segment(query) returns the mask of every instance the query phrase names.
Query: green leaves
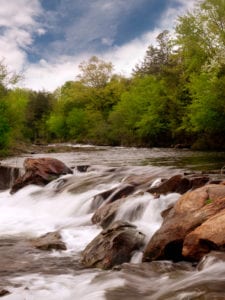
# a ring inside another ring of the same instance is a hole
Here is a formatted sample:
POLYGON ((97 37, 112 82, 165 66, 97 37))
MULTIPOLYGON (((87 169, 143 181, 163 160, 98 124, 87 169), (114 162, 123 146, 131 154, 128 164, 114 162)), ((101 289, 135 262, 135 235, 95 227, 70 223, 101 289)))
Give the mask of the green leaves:
POLYGON ((225 108, 224 91, 225 93, 224 83, 225 77, 219 78, 210 73, 203 73, 199 76, 193 76, 190 83, 190 91, 192 95, 193 99, 192 103, 189 107, 189 112, 188 114, 192 130, 198 132, 204 132, 212 134, 219 133, 225 133, 225 108))
POLYGON ((106 62, 102 60, 95 56, 93 56, 87 61, 83 61, 79 66, 81 73, 78 77, 83 84, 88 86, 97 88, 100 87, 104 87, 110 79, 112 75, 113 66, 111 62, 106 62))

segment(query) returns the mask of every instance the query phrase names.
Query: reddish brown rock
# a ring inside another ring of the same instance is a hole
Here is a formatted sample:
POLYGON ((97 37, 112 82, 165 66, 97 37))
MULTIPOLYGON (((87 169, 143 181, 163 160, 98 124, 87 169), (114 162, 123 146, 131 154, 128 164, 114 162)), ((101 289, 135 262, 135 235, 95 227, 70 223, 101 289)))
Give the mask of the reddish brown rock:
POLYGON ((65 250, 67 249, 65 244, 62 240, 62 238, 59 232, 50 232, 36 239, 32 240, 32 245, 36 248, 42 250, 48 251, 53 250, 65 250))
POLYGON ((169 259, 178 260, 182 259, 185 254, 186 257, 186 252, 182 252, 185 237, 210 218, 225 209, 225 186, 221 185, 208 185, 201 188, 188 192, 182 196, 180 198, 173 208, 167 214, 160 229, 157 231, 149 242, 145 250, 143 261, 148 261, 160 259, 169 259))
MULTIPOLYGON (((220 250, 225 251, 225 209, 216 214, 194 230, 185 237, 182 252, 183 256, 192 260, 200 260, 204 255, 212 250, 220 250)), ((218 200, 213 203, 209 205, 216 206, 220 207, 222 202, 222 206, 225 207, 225 198, 218 200)))
POLYGON ((71 174, 73 173, 72 170, 59 160, 52 158, 39 158, 35 159, 31 158, 27 158, 26 160, 25 158, 24 164, 25 174, 17 179, 13 185, 11 189, 11 193, 14 193, 25 186, 30 184, 34 184, 42 186, 48 184, 48 183, 62 175, 70 173, 71 174))
POLYGON ((178 174, 179 175, 175 175, 168 179, 163 181, 159 186, 149 188, 147 191, 150 193, 155 194, 165 194, 174 192, 178 193, 183 194, 190 190, 194 190, 195 189, 203 186, 209 181, 209 177, 207 176, 197 176, 183 177, 182 175, 178 174))
POLYGON ((144 235, 135 228, 137 227, 126 222, 119 221, 112 224, 107 230, 103 230, 84 250, 82 256, 82 263, 87 267, 95 267, 103 269, 109 269, 116 265, 119 265, 125 262, 129 262, 131 258, 134 251, 140 249, 143 245, 144 239, 144 235))
POLYGON ((179 175, 172 176, 170 179, 164 181, 158 186, 149 188, 147 191, 150 193, 155 194, 165 194, 173 192, 175 192, 181 182, 182 178, 182 175, 179 174, 179 175))
POLYGON ((206 184, 210 184, 209 183, 210 178, 207 176, 194 176, 190 178, 191 190, 193 190, 203 186, 206 184))

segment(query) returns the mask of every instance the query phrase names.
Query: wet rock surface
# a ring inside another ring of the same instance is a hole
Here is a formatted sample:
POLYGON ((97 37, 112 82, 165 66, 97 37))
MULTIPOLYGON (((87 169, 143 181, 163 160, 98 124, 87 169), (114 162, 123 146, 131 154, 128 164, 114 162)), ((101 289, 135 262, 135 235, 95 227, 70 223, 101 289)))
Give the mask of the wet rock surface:
POLYGON ((180 174, 176 175, 175 175, 168 179, 164 179, 161 184, 155 187, 152 187, 147 190, 149 193, 162 194, 166 194, 175 192, 178 193, 183 194, 190 190, 193 190, 200 187, 204 186, 210 180, 208 176, 194 176, 194 175, 187 177, 189 176, 183 176, 180 174))
POLYGON ((104 228, 106 228, 113 220, 118 210, 121 206, 121 205, 127 201, 127 198, 122 198, 124 199, 120 199, 112 203, 110 203, 106 205, 104 205, 97 209, 93 216, 92 215, 92 220, 93 224, 99 224, 104 228))
POLYGON ((9 294, 11 293, 7 290, 5 289, 0 289, 0 297, 2 297, 9 294))
POLYGON ((0 165, 0 190, 2 190, 9 189, 12 185, 14 181, 18 178, 20 171, 20 169, 15 167, 3 166, 0 165))
POLYGON ((136 226, 130 224, 126 222, 119 221, 114 223, 107 229, 102 231, 84 250, 82 256, 82 264, 87 267, 95 267, 103 269, 109 269, 116 265, 118 265, 129 261, 132 255, 135 250, 139 250, 143 245, 145 236, 137 230, 136 226))
POLYGON ((16 180, 13 185, 11 189, 12 194, 16 192, 20 189, 27 185, 32 184, 43 186, 62 175, 68 174, 72 174, 74 172, 62 162, 60 160, 52 158, 38 158, 36 159, 32 158, 28 158, 24 160, 24 164, 25 174, 18 178, 16 180))
MULTIPOLYGON (((185 237, 182 252, 183 256, 187 257, 190 259, 197 260, 201 259, 204 255, 212 250, 218 250, 225 251, 225 234, 224 236, 225 228, 225 209, 223 209, 218 213, 217 213, 195 229, 191 232, 185 237)), ((225 206, 225 198, 215 201, 214 205, 221 207, 221 201, 224 208, 225 206)))
POLYGON ((31 242, 34 247, 38 249, 47 251, 54 250, 67 250, 66 245, 62 240, 61 234, 58 232, 50 232, 38 238, 32 240, 31 242))
POLYGON ((182 196, 170 211, 166 215, 161 227, 153 236, 149 242, 145 250, 143 261, 150 261, 160 259, 171 259, 177 261, 184 259, 199 260, 203 255, 212 250, 218 249, 222 249, 224 244, 223 233, 222 233, 224 229, 222 223, 225 218, 225 189, 224 185, 206 185, 204 187, 188 192, 182 196))
MULTIPOLYGON (((51 192, 47 188, 41 189, 41 193, 33 192, 31 196, 21 200, 22 191, 17 195, 9 196, 5 193, 6 197, 1 199, 3 212, 5 206, 14 212, 9 224, 13 239, 2 239, 0 243, 0 263, 1 289, 9 290, 14 298, 19 297, 41 299, 60 298, 61 291, 65 291, 63 299, 72 293, 76 293, 77 287, 85 294, 92 292, 90 299, 94 299, 97 294, 104 291, 104 295, 107 300, 121 299, 126 300, 135 300, 139 298, 144 300, 169 299, 224 299, 224 289, 225 267, 221 259, 209 268, 205 267, 201 270, 195 268, 195 263, 174 263, 170 261, 157 261, 145 263, 118 265, 112 272, 93 269, 87 269, 79 264, 80 254, 76 250, 79 243, 75 242, 74 252, 68 251, 43 251, 34 247, 27 238, 14 239, 13 225, 17 234, 23 234, 31 229, 31 234, 42 232, 45 225, 36 221, 36 214, 33 215, 33 207, 43 208, 51 211, 50 217, 46 219, 46 230, 52 230, 62 228, 66 238, 72 233, 84 246, 85 234, 81 234, 83 227, 87 226, 90 237, 95 235, 97 226, 90 227, 90 215, 122 184, 130 184, 136 188, 130 195, 124 196, 106 205, 113 205, 120 200, 123 212, 122 217, 127 220, 124 211, 129 212, 130 206, 130 200, 135 200, 137 191, 145 193, 150 187, 156 178, 163 178, 164 182, 180 171, 160 168, 156 170, 151 167, 133 167, 125 169, 123 165, 130 164, 128 154, 132 149, 123 150, 125 160, 121 159, 118 154, 114 155, 113 165, 107 169, 100 164, 108 163, 101 153, 90 159, 90 151, 86 156, 70 155, 66 158, 69 166, 73 166, 91 164, 86 170, 81 168, 82 175, 76 169, 74 176, 68 176, 60 178, 50 186, 51 192), (31 213, 32 219, 25 214, 17 219, 15 205, 31 213), (88 207, 95 192, 103 193, 96 201, 92 208, 88 207), (69 213, 58 218, 51 224, 51 214, 54 218, 64 208, 69 213), (34 296, 35 288, 37 293, 49 294, 51 296, 41 297, 34 296), (85 198, 79 198, 79 193, 85 193, 85 198), (23 281, 16 281, 15 278, 24 277, 23 281), (74 201, 78 201, 79 205, 70 205, 74 201), (97 273, 97 277, 88 275, 97 273), (42 280, 42 286, 36 286, 42 280), (214 273, 211 269, 215 264, 214 273), (33 225, 28 227, 30 221, 33 225), (94 193, 88 193, 93 189, 94 193), (85 210, 85 218, 82 216, 85 210), (104 186, 106 192, 102 191, 104 186), (22 297, 22 288, 24 293, 22 297)), ((163 199, 170 199, 163 195, 158 198, 154 199, 153 211, 159 211, 163 199)), ((170 208, 162 214, 166 221, 174 209, 170 208)), ((147 213, 145 221, 150 221, 149 227, 152 227, 151 215, 147 213)), ((203 206, 210 207, 210 199, 206 199, 203 206)), ((170 164, 172 155, 166 150, 166 154, 170 164)), ((152 200, 152 195, 147 194, 147 198, 143 197, 145 201, 152 200)), ((141 259, 142 246, 139 250, 136 258, 141 259)), ((203 216, 210 213, 208 208, 201 212, 203 216)), ((161 167, 164 162, 161 158, 157 160, 161 167)), ((141 159, 143 161, 149 154, 145 152, 141 159)), ((135 163, 137 154, 142 152, 139 148, 135 153, 135 163)), ((189 182, 185 181, 184 186, 189 188, 189 182)), ((7 221, 3 225, 3 231, 8 225, 7 221)), ((32 191, 32 187, 24 191, 24 193, 32 191)), ((69 298, 78 299, 83 298, 74 296, 69 298)), ((38 209, 37 220, 41 216, 38 209)), ((194 212, 202 209, 201 205, 194 212)), ((213 182, 219 184, 219 179, 213 182)), ((171 253, 168 246, 167 253, 171 253)), ((190 208, 195 205, 191 203, 190 208)), ((58 158, 58 154, 53 154, 58 158)), ((6 213, 2 213, 3 218, 6 213)), ((113 152, 107 158, 111 157, 113 152)))

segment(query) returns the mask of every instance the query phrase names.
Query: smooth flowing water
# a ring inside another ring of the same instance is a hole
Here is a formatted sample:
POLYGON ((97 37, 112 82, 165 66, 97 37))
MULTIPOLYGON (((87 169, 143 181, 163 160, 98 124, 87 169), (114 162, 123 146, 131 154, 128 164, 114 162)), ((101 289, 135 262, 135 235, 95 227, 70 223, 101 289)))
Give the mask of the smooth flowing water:
MULTIPOLYGON (((203 170, 223 178, 223 167, 225 163, 225 153, 214 153, 192 152, 188 150, 122 148, 98 147, 79 147, 75 144, 73 152, 28 155, 35 157, 50 156, 61 160, 74 169, 74 174, 61 177, 44 187, 28 186, 13 195, 7 190, 0 193, 0 290, 4 288, 11 292, 4 299, 32 300, 43 299, 60 299, 64 300, 79 299, 95 300, 105 299, 110 300, 123 299, 128 300, 139 299, 225 299, 225 262, 210 260, 199 269, 186 262, 176 263, 165 261, 146 263, 141 263, 142 253, 137 251, 133 256, 131 262, 109 271, 104 271, 97 269, 85 269, 80 262, 81 254, 85 247, 102 229, 98 226, 92 224, 91 218, 95 210, 94 203, 94 197, 100 193, 117 186, 130 175, 142 175, 151 174, 155 180, 162 177, 169 177, 175 174, 192 170, 199 171, 203 170), (45 252, 32 248, 28 242, 31 239, 52 231, 59 231, 68 248, 64 251, 45 252), (90 166, 84 174, 76 170, 76 166, 83 165, 90 166)), ((131 196, 133 199, 121 206, 115 218, 124 220, 134 223, 146 236, 146 243, 160 226, 162 221, 161 212, 177 200, 181 195, 174 193, 156 199, 148 193, 136 193, 131 196), (141 205, 143 210, 136 210, 141 205)), ((21 167, 24 157, 6 159, 2 164, 21 167)))

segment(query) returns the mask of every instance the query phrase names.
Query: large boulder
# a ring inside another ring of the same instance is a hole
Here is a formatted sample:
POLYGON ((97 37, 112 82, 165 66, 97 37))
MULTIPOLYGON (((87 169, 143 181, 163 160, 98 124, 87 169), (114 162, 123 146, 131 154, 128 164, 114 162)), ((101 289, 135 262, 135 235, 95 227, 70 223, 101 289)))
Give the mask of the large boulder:
MULTIPOLYGON (((224 209, 209 219, 200 226, 195 229, 195 230, 191 232, 185 237, 182 252, 183 256, 193 260, 200 260, 204 255, 212 250, 220 250, 225 251, 225 209, 224 209)), ((215 205, 221 206, 219 202, 222 202, 223 207, 225 207, 225 198, 216 201, 215 205)))
POLYGON ((43 186, 62 175, 68 174, 72 174, 74 172, 62 162, 60 160, 52 158, 29 158, 25 159, 24 164, 25 173, 15 181, 11 189, 12 194, 16 192, 20 189, 27 185, 32 184, 43 186))
MULTIPOLYGON (((193 236, 191 234, 196 228, 198 234, 200 233, 197 229, 202 224, 215 215, 221 212, 222 216, 225 208, 225 185, 213 185, 207 185, 201 188, 188 192, 182 196, 174 206, 167 214, 160 229, 155 233, 149 242, 144 252, 143 261, 150 261, 160 259, 171 259, 177 261, 182 259, 185 257, 198 260, 201 255, 193 256, 191 251, 191 246, 190 246, 193 236), (186 249, 188 245, 189 250, 186 249), (189 239, 187 238, 190 233, 189 239), (187 240, 185 241, 186 236, 187 240)), ((216 222, 215 225, 218 231, 219 222, 216 222)), ((195 244, 199 243, 196 238, 195 244)), ((206 223, 207 229, 210 226, 206 223)), ((217 217, 223 218, 219 214, 217 217)), ((204 236, 202 232, 200 236, 204 236)), ((214 238, 211 243, 214 243, 214 238)), ((212 223, 208 223, 208 224, 212 225, 212 223)))
POLYGON ((141 232, 137 230, 136 226, 130 224, 126 222, 118 221, 110 226, 107 230, 103 230, 84 250, 82 256, 82 263, 87 267, 95 267, 103 269, 109 269, 116 265, 119 265, 125 262, 129 262, 131 258, 134 251, 139 249, 143 247, 144 241, 145 236, 141 232))

